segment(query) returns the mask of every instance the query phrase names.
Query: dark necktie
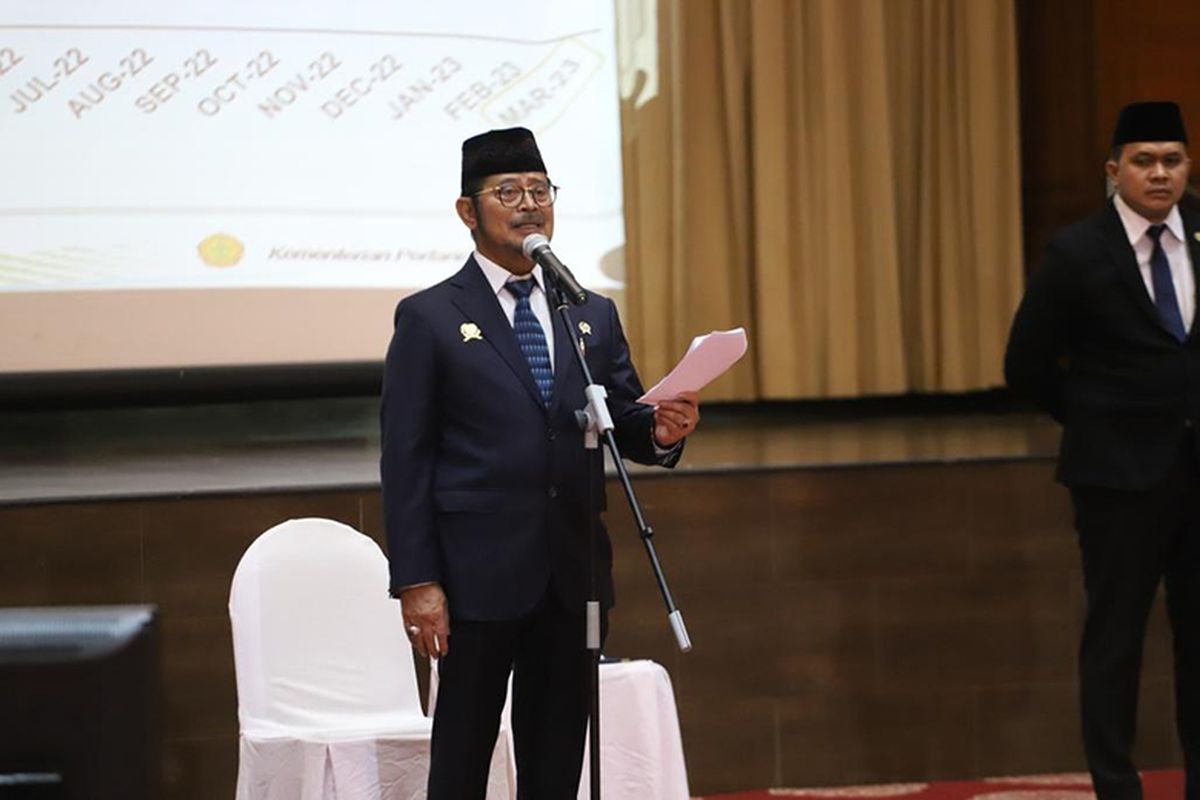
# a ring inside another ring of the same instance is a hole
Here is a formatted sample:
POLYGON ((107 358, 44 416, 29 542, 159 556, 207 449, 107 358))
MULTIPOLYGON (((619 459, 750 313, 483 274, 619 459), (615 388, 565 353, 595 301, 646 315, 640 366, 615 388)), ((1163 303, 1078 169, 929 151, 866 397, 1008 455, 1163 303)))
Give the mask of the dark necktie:
POLYGON ((1155 301, 1160 317, 1167 329, 1178 341, 1183 342, 1187 337, 1175 291, 1168 260, 1161 243, 1161 237, 1166 228, 1164 224, 1149 226, 1147 233, 1153 241, 1153 249, 1150 260, 1152 284, 1154 289, 1155 301))
POLYGON ((529 363, 533 377, 542 396, 544 404, 549 409, 552 400, 554 379, 547 342, 544 331, 532 309, 530 301, 530 295, 535 285, 535 281, 531 279, 525 280, 509 280, 504 287, 517 299, 513 325, 521 350, 529 363))

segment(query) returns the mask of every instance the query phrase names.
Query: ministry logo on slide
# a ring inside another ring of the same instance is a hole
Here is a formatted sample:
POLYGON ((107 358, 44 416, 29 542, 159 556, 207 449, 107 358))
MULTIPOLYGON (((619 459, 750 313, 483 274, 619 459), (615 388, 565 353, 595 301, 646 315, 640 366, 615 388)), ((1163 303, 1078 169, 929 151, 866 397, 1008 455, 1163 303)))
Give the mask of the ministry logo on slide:
POLYGON ((208 266, 217 267, 231 267, 240 262, 244 254, 244 245, 240 240, 230 234, 222 233, 217 233, 203 239, 197 247, 200 257, 208 266))

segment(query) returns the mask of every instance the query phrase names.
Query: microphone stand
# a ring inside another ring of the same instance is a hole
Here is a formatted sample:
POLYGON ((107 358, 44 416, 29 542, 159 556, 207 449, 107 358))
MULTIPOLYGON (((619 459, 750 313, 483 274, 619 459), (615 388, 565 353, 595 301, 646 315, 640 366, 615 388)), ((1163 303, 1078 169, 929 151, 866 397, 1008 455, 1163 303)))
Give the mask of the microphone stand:
MULTIPOLYGON (((605 387, 594 382, 572 319, 568 300, 552 270, 543 270, 556 309, 570 338, 576 362, 585 379, 587 406, 575 412, 577 423, 585 435, 585 449, 596 450, 602 437, 609 450, 667 610, 669 623, 681 652, 689 652, 692 647, 681 612, 674 602, 653 541, 653 530, 644 517, 614 435, 614 425, 606 403, 607 393, 605 387)), ((599 671, 601 652, 600 604, 596 571, 596 554, 599 522, 594 494, 596 459, 589 458, 588 493, 588 566, 590 578, 590 591, 586 611, 587 628, 586 645, 591 657, 590 674, 591 711, 589 724, 590 780, 590 799, 600 800, 600 714, 599 671)))

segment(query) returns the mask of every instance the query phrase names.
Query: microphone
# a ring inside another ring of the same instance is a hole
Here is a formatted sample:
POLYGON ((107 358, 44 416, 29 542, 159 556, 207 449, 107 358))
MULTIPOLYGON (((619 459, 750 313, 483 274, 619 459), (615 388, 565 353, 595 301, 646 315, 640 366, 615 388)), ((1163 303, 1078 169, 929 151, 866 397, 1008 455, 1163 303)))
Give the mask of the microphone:
POLYGON ((567 294, 572 303, 576 305, 583 305, 587 299, 587 293, 580 285, 566 266, 555 255, 550 248, 549 240, 542 234, 535 233, 527 236, 523 241, 523 252, 526 257, 534 261, 553 274, 567 294))

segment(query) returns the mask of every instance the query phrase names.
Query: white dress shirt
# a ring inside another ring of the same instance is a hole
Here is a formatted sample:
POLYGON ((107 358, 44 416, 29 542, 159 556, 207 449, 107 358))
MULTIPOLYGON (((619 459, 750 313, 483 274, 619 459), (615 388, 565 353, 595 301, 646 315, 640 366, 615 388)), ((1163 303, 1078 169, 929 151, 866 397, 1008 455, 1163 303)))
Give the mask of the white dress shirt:
POLYGON ((503 287, 510 280, 533 279, 537 287, 530 294, 530 304, 535 316, 542 327, 548 347, 552 371, 554 367, 554 331, 547 296, 544 290, 544 281, 541 265, 535 265, 528 279, 516 276, 503 267, 483 256, 476 250, 473 255, 493 290, 510 324, 514 324, 517 297, 503 287))
MULTIPOLYGON (((1195 282, 1186 235, 1178 208, 1174 206, 1165 221, 1166 229, 1161 235, 1160 240, 1168 261, 1177 301, 1185 330, 1190 331, 1195 317, 1195 282)), ((1114 202, 1129 241, 1134 251, 1144 284, 1152 301, 1156 300, 1153 284, 1150 261, 1153 251, 1154 242, 1147 232, 1152 223, 1135 212, 1117 193, 1114 202)))

